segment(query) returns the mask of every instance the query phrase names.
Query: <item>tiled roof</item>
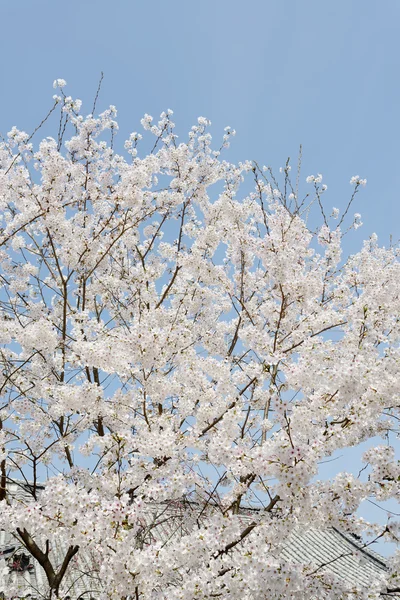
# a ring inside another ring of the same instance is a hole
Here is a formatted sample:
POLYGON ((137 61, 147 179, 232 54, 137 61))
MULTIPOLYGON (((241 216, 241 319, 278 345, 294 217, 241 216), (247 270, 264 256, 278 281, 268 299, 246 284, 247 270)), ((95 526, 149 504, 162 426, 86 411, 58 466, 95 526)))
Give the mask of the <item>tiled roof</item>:
MULTIPOLYGON (((286 561, 299 564, 312 564, 316 569, 322 565, 326 565, 326 569, 353 586, 367 588, 372 581, 384 573, 387 569, 384 559, 368 548, 363 548, 361 543, 349 534, 338 531, 334 527, 323 531, 311 529, 301 533, 295 532, 291 534, 280 555, 286 561)), ((146 513, 146 522, 143 529, 144 543, 150 542, 151 538, 167 542, 180 537, 191 530, 195 522, 197 511, 192 511, 188 504, 173 503, 168 505, 150 505, 146 513)), ((66 576, 71 600, 87 600, 97 597, 101 588, 101 582, 93 567, 93 561, 87 553, 79 552, 75 561, 66 576)), ((35 560, 31 559, 32 569, 21 572, 10 571, 9 584, 18 583, 20 597, 42 598, 47 586, 46 576, 42 568, 35 560)), ((11 535, 0 530, 0 550, 6 559, 23 551, 22 547, 11 535)), ((8 489, 10 497, 18 501, 27 497, 27 486, 20 484, 11 484, 8 489)), ((49 556, 54 564, 60 564, 68 548, 60 545, 51 548, 49 556)), ((400 600, 400 595, 392 594, 384 597, 400 600)), ((244 511, 243 516, 244 520, 252 518, 244 511)))
POLYGON ((333 573, 350 584, 366 587, 376 578, 387 570, 384 560, 375 553, 362 549, 362 544, 334 528, 330 528, 322 531, 311 529, 305 532, 292 534, 281 554, 282 558, 294 563, 302 563, 313 562, 316 566, 325 565, 333 573), (358 557, 353 553, 358 550, 358 557))

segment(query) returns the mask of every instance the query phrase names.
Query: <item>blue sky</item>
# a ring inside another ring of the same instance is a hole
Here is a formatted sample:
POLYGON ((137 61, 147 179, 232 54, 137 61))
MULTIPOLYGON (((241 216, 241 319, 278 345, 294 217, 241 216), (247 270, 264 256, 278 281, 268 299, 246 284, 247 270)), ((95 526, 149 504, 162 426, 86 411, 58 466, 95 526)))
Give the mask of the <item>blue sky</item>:
POLYGON ((400 42, 398 31, 400 8, 399 0, 245 0, 203 0, 196 2, 188 0, 113 0, 70 0, 66 3, 53 0, 0 0, 1 46, 1 111, 0 132, 5 133, 14 125, 31 132, 51 105, 53 79, 61 77, 68 81, 67 93, 82 99, 90 113, 101 70, 105 76, 97 109, 104 110, 110 103, 118 107, 121 139, 140 127, 139 120, 146 111, 156 117, 167 108, 173 108, 178 133, 183 137, 199 115, 211 118, 213 135, 219 140, 226 125, 234 127, 238 132, 228 156, 230 160, 254 159, 277 170, 290 155, 295 161, 299 146, 303 144, 303 175, 320 172, 329 188, 325 198, 328 206, 345 207, 351 193, 349 179, 354 173, 368 179, 368 186, 360 192, 353 212, 361 212, 364 225, 346 242, 348 251, 355 252, 363 239, 376 231, 382 245, 388 245, 390 233, 397 240, 400 236, 399 168, 400 42))
POLYGON ((31 132, 51 103, 53 79, 61 77, 68 81, 66 92, 83 100, 90 111, 100 72, 105 75, 98 108, 103 109, 110 103, 119 109, 120 137, 139 127, 139 119, 146 112, 156 117, 166 108, 174 109, 178 132, 183 136, 199 115, 211 118, 214 136, 219 139, 224 126, 230 125, 238 131, 229 156, 230 160, 253 159, 278 169, 288 157, 296 158, 299 144, 303 145, 304 175, 321 172, 329 188, 326 203, 343 208, 350 194, 349 178, 356 173, 369 180, 354 210, 362 213, 364 225, 356 234, 353 249, 374 230, 383 244, 388 244, 389 234, 399 238, 399 158, 400 42, 398 34, 400 7, 398 0, 339 0, 333 1, 309 0, 202 0, 198 2, 179 0, 114 0, 70 0, 66 3, 49 0, 0 0, 1 46, 1 133, 16 125, 31 132))

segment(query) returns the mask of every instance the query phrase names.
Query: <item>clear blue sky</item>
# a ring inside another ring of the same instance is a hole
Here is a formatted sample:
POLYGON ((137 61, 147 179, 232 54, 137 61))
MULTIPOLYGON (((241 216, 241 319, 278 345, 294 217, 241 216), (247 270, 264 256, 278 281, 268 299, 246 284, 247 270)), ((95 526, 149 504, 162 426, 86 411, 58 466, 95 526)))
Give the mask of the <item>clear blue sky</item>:
POLYGON ((53 0, 0 0, 1 94, 0 132, 5 133, 14 125, 31 132, 51 105, 53 79, 61 77, 68 81, 66 92, 86 102, 86 112, 90 112, 100 73, 104 71, 104 80, 98 106, 101 110, 114 103, 119 110, 120 138, 139 128, 140 117, 146 112, 156 117, 167 108, 174 109, 178 132, 183 136, 199 115, 212 119, 214 136, 219 139, 226 124, 238 131, 229 155, 230 160, 254 159, 278 169, 289 155, 295 159, 300 142, 303 146, 304 175, 321 172, 329 188, 325 198, 329 206, 344 207, 351 192, 348 179, 355 173, 369 180, 353 211, 362 213, 364 225, 347 245, 350 251, 355 251, 362 240, 375 230, 384 246, 388 244, 390 234, 397 240, 400 236, 399 108, 400 104, 400 2, 396 0, 228 0, 113 0, 70 0, 64 3, 53 0))
POLYGON ((350 175, 358 174, 369 179, 356 210, 362 213, 364 226, 356 232, 359 240, 375 231, 385 245, 390 235, 399 236, 400 201, 399 136, 400 78, 400 2, 396 0, 245 0, 202 0, 198 2, 186 0, 70 0, 64 3, 53 0, 0 0, 1 45, 1 109, 0 132, 6 132, 14 123, 27 131, 37 124, 51 102, 53 79, 60 77, 68 81, 67 93, 85 100, 89 112, 101 70, 105 75, 99 109, 111 103, 117 105, 122 134, 137 128, 144 111, 156 116, 167 107, 174 110, 179 132, 184 135, 199 114, 212 119, 214 136, 219 136, 224 126, 230 125, 238 131, 229 159, 254 159, 277 168, 283 164, 287 156, 295 157, 300 143, 304 146, 304 174, 322 172, 330 190, 325 200, 331 205, 342 207, 350 194, 350 175))

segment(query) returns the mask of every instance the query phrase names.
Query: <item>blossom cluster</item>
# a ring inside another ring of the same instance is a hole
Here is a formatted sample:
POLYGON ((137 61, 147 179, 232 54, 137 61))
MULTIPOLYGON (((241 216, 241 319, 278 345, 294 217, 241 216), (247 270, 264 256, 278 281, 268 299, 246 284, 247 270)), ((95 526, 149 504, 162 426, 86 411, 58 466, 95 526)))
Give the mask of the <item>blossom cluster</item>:
MULTIPOLYGON (((328 220, 321 201, 322 175, 311 176, 322 219, 317 231, 308 227, 308 209, 291 186, 289 165, 282 169, 286 184, 282 189, 255 163, 232 164, 222 157, 236 132, 227 127, 214 151, 207 118, 200 117, 184 142, 178 141, 170 109, 162 114, 156 125, 148 114, 141 121, 145 134, 154 137, 149 154, 141 155, 142 134, 132 132, 119 154, 113 144, 117 127, 115 106, 98 115, 81 116, 81 102, 64 95, 65 80, 55 80, 63 125, 58 138, 47 138, 33 148, 28 135, 14 128, 0 145, 0 272, 3 284, 0 307, 1 380, 0 421, 0 481, 31 481, 31 499, 10 503, 0 496, 0 528, 17 537, 29 551, 32 538, 43 551, 47 543, 90 556, 101 585, 100 596, 111 600, 128 596, 151 600, 316 598, 367 598, 365 590, 351 589, 326 568, 287 562, 280 555, 289 530, 350 526, 356 533, 380 532, 378 524, 362 522, 356 512, 366 497, 399 499, 400 471, 392 446, 373 447, 364 457, 365 478, 346 473, 318 482, 319 463, 343 448, 394 435, 400 407, 400 270, 398 248, 381 248, 372 237, 357 254, 343 259, 342 223, 328 220), (180 530, 163 539, 163 528, 182 501, 189 507, 180 530), (243 507, 257 509, 250 523, 241 516, 243 507)), ((47 579, 53 594, 66 593, 66 580, 47 579)), ((388 582, 371 583, 368 598, 377 598, 388 582)), ((398 531, 393 523, 383 533, 393 541, 398 531)), ((390 577, 394 582, 400 558, 394 558, 390 577)), ((350 182, 357 187, 366 183, 356 175, 350 182)), ((361 224, 358 212, 350 228, 361 224)), ((5 566, 0 561, 0 583, 5 566)))

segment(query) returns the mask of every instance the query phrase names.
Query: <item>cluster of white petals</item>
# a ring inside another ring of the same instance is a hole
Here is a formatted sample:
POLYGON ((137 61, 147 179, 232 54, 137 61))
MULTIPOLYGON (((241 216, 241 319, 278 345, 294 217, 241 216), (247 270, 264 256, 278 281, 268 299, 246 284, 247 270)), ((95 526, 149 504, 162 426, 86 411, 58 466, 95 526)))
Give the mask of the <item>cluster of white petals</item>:
MULTIPOLYGON (((133 132, 119 154, 114 148, 115 106, 98 115, 80 116, 81 102, 63 95, 56 100, 62 109, 59 135, 32 147, 28 135, 13 128, 0 146, 0 274, 3 286, 0 299, 0 529, 14 535, 38 561, 44 560, 46 543, 66 548, 67 573, 75 556, 85 552, 92 556, 105 599, 186 600, 219 598, 238 600, 377 598, 388 588, 398 588, 400 555, 393 556, 389 578, 372 583, 367 592, 349 587, 326 568, 291 563, 279 557, 289 531, 332 527, 396 541, 399 532, 396 523, 383 527, 361 520, 356 512, 364 499, 400 499, 400 469, 392 444, 400 414, 400 266, 397 248, 382 249, 372 237, 357 254, 343 260, 341 223, 326 218, 320 198, 322 175, 308 177, 321 207, 321 226, 314 232, 307 226, 308 205, 291 186, 288 164, 282 171, 286 183, 282 188, 254 163, 232 164, 220 157, 236 132, 228 127, 214 151, 207 118, 200 117, 185 142, 178 141, 170 109, 156 123, 146 114, 141 123, 151 140, 148 155, 140 156, 141 135, 133 132), (378 443, 365 454, 362 474, 343 473, 322 481, 317 479, 319 463, 343 448, 360 445, 369 440, 378 443), (148 523, 149 506, 175 506, 185 501, 190 508, 185 529, 167 541, 162 539, 163 517, 148 523), (5 485, 17 480, 31 481, 31 501, 7 503, 5 485), (242 507, 258 508, 250 520, 243 517, 242 507)), ((49 594, 66 594, 63 577, 53 578, 47 570, 49 594)), ((357 187, 366 182, 357 176, 350 181, 357 187)), ((62 89, 66 82, 58 78, 53 86, 62 89)), ((354 228, 360 225, 360 214, 354 214, 354 228)), ((0 588, 5 567, 0 560, 0 588)))

